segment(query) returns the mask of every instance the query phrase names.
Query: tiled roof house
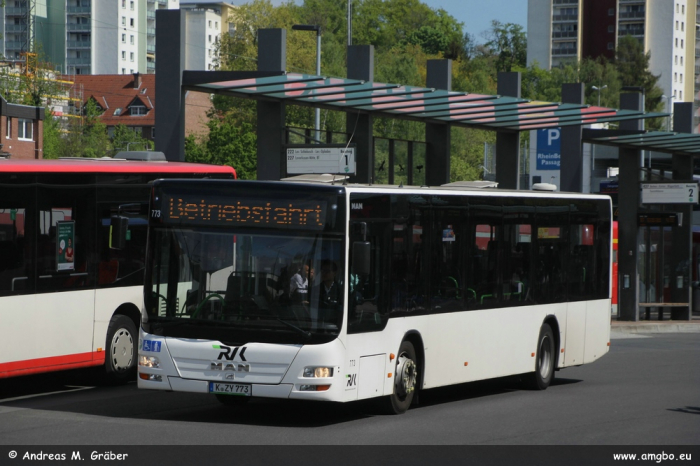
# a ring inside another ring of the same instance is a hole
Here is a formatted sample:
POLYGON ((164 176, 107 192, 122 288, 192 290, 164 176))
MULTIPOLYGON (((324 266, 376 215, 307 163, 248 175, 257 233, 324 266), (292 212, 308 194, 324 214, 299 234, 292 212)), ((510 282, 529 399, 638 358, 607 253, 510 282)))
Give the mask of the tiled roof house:
MULTIPOLYGON (((154 140, 155 136, 156 91, 155 86, 155 74, 143 74, 135 73, 131 75, 112 74, 108 75, 75 75, 75 85, 82 85, 83 106, 92 98, 103 112, 100 118, 102 122, 106 124, 110 136, 114 134, 114 129, 118 124, 122 124, 134 130, 148 140, 154 140)), ((200 134, 207 131, 206 122, 206 113, 212 105, 207 94, 189 92, 186 97, 186 134, 195 133, 200 134)))

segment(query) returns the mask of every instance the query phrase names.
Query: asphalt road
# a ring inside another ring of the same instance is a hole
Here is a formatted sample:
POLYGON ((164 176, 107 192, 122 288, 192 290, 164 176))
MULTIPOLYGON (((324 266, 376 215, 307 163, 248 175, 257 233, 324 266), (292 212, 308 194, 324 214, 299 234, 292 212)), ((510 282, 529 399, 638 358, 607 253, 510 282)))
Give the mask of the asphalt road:
POLYGON ((454 445, 700 445, 700 334, 681 334, 627 335, 613 340, 610 353, 595 363, 558 372, 552 386, 544 392, 522 390, 515 378, 467 384, 421 392, 420 405, 399 416, 380 415, 369 403, 337 404, 315 404, 255 399, 242 408, 225 408, 209 395, 140 391, 134 383, 116 387, 95 384, 93 371, 78 371, 0 380, 0 444, 9 446, 32 445, 454 445))

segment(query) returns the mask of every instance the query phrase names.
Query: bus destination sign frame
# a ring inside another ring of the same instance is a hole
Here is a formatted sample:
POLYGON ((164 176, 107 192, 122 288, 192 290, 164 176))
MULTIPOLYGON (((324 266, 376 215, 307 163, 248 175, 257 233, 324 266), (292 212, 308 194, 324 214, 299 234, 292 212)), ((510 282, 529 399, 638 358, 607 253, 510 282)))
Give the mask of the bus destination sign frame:
POLYGON ((698 204, 698 183, 694 182, 684 183, 641 183, 641 202, 644 204, 698 204))
POLYGON ((352 145, 288 145, 286 150, 287 152, 287 173, 292 175, 311 174, 356 174, 356 149, 354 144, 352 145))

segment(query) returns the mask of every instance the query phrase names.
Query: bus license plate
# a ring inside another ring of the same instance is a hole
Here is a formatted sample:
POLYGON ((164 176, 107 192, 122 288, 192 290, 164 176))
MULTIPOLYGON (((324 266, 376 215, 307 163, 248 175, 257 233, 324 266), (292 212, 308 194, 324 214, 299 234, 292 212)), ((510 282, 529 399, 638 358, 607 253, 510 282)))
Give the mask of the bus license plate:
POLYGON ((246 384, 224 383, 220 383, 210 382, 209 387, 209 392, 216 394, 226 394, 244 396, 251 396, 252 389, 251 385, 246 384))

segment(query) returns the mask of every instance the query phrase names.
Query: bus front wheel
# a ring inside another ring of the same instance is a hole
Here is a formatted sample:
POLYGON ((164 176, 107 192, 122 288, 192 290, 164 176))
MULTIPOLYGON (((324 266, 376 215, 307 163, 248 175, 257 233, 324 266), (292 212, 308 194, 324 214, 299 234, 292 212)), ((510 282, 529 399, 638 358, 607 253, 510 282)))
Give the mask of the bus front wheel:
POLYGON ((528 388, 535 390, 545 390, 551 383, 554 377, 554 366, 556 357, 555 350, 555 342, 553 332, 549 324, 544 323, 541 327, 537 343, 536 362, 535 371, 529 374, 528 388))
POLYGON ((385 402, 386 411, 390 414, 402 414, 407 411, 413 400, 417 386, 418 376, 418 368, 416 355, 414 347, 412 343, 408 341, 403 341, 400 346, 394 372, 394 389, 392 393, 385 402))
POLYGON ((110 382, 121 383, 126 382, 134 377, 137 357, 137 343, 138 337, 136 327, 134 323, 129 317, 122 315, 114 315, 110 321, 107 334, 105 368, 107 376, 110 382))

